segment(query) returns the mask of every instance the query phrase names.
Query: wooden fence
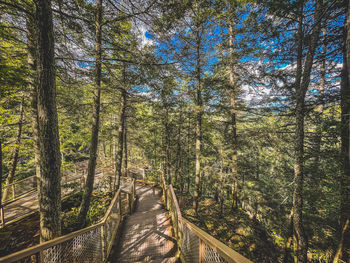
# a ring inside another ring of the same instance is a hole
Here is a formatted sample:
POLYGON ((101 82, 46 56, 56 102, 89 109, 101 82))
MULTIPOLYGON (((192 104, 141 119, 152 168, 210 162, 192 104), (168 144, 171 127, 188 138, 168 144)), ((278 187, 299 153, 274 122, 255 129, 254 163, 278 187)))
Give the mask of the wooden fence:
POLYGON ((113 199, 103 219, 98 223, 89 227, 80 230, 37 245, 7 256, 0 259, 0 263, 25 262, 55 263, 61 262, 80 263, 106 262, 118 230, 123 218, 123 210, 121 193, 124 192, 127 198, 126 207, 128 213, 132 213, 131 212, 136 200, 135 179, 122 178, 127 181, 126 186, 123 190, 118 190, 113 199))

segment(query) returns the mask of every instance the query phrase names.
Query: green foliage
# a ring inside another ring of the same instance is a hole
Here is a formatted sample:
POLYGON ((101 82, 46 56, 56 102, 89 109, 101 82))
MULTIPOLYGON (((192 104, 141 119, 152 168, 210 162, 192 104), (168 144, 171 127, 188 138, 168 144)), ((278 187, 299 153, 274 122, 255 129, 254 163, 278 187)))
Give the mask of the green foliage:
MULTIPOLYGON (((215 1, 200 0, 196 1, 157 1, 146 13, 136 17, 126 14, 135 7, 125 5, 125 11, 117 10, 110 1, 104 1, 102 88, 98 158, 99 164, 112 165, 117 147, 116 133, 119 127, 120 89, 127 89, 127 140, 129 165, 169 171, 172 183, 179 194, 186 197, 184 209, 190 219, 229 245, 257 262, 279 262, 284 246, 290 235, 290 212, 292 204, 295 120, 295 95, 294 84, 296 55, 295 31, 300 1, 251 1, 223 0, 215 1), (195 183, 194 173, 195 165, 196 86, 198 79, 196 68, 197 62, 201 67, 201 95, 203 99, 201 162, 201 209, 196 219, 190 209, 195 183), (229 83, 229 45, 228 26, 233 23, 233 53, 236 107, 230 108, 229 83), (231 120, 232 109, 236 112, 238 149, 233 149, 231 120), (141 43, 138 31, 144 27, 152 35, 153 47, 141 43), (237 184, 238 208, 231 212, 232 200, 231 188, 237 184), (232 153, 238 151, 238 174, 232 174, 232 153), (220 215, 221 203, 225 214, 220 215)), ((304 200, 304 226, 309 240, 310 252, 316 260, 329 262, 339 240, 340 171, 340 140, 339 69, 343 10, 340 2, 325 1, 325 11, 321 23, 328 25, 326 91, 321 103, 319 98, 321 47, 317 50, 305 111, 305 180, 303 192, 304 200), (324 105, 322 114, 317 113, 319 104, 324 105)), ((74 163, 89 159, 94 81, 95 1, 70 0, 57 2, 59 9, 54 11, 57 71, 57 101, 62 162, 62 175, 74 170, 74 163)), ((28 69, 26 40, 23 14, 6 4, 0 10, 5 14, 0 24, 0 135, 3 141, 4 167, 5 179, 11 166, 13 150, 19 145, 20 155, 15 181, 35 174, 31 103, 28 80, 35 76, 28 69), (19 107, 23 94, 25 114, 21 145, 15 143, 18 126, 19 107)), ((93 197, 88 215, 88 223, 93 224, 101 218, 111 199, 110 194, 98 192, 93 197)), ((63 210, 64 228, 68 232, 81 227, 75 225, 81 198, 77 194, 63 210)), ((304 18, 304 32, 312 31, 311 8, 304 18)), ((31 1, 12 1, 23 9, 32 5, 31 1)), ((158 172, 147 171, 147 177, 158 182, 158 172)), ((304 45, 307 49, 309 37, 306 33, 304 45)), ((78 184, 66 186, 77 189, 78 184)))
MULTIPOLYGON (((69 198, 64 204, 62 211, 62 216, 63 220, 62 224, 63 232, 68 233, 75 231, 81 228, 81 226, 77 225, 77 220, 79 212, 79 207, 81 202, 82 194, 83 193, 79 193, 69 198)), ((111 202, 112 198, 112 194, 100 191, 101 192, 93 192, 91 200, 90 206, 87 217, 87 226, 93 225, 101 220, 105 214, 111 202)))

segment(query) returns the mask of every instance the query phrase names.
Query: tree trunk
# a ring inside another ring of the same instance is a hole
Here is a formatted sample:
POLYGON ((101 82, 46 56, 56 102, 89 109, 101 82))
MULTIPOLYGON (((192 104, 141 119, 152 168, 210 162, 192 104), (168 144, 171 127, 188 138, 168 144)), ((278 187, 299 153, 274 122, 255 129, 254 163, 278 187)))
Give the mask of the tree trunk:
POLYGON ((233 210, 237 209, 237 203, 238 195, 237 190, 239 189, 235 186, 238 184, 237 160, 237 137, 236 114, 236 82, 234 68, 234 49, 233 45, 234 37, 233 25, 232 22, 229 26, 229 91, 230 105, 231 127, 232 131, 231 138, 232 144, 231 167, 233 177, 234 181, 235 187, 232 188, 233 193, 232 194, 233 201, 232 204, 232 208, 233 210))
POLYGON ((127 140, 127 118, 125 113, 124 129, 124 157, 123 162, 124 160, 124 168, 127 173, 128 163, 128 149, 127 145, 128 147, 127 140))
MULTIPOLYGON (((167 184, 171 184, 170 171, 170 156, 169 158, 170 152, 170 144, 169 117, 169 106, 167 102, 165 101, 163 101, 163 106, 164 108, 165 106, 164 125, 164 148, 163 161, 164 165, 163 166, 163 171, 167 184)), ((163 100, 166 100, 167 99, 163 97, 163 100)))
POLYGON ((156 170, 157 169, 158 169, 157 153, 157 129, 154 129, 153 136, 154 140, 153 147, 154 145, 153 152, 154 161, 152 169, 156 170))
POLYGON ((191 151, 192 147, 191 132, 191 123, 192 125, 191 118, 191 114, 189 110, 188 115, 188 121, 187 140, 187 156, 186 160, 187 166, 187 176, 186 180, 187 184, 187 193, 191 192, 190 191, 191 183, 191 172, 192 174, 191 167, 191 151))
POLYGON ((350 73, 348 67, 350 63, 350 2, 346 0, 346 17, 344 29, 344 36, 343 61, 342 75, 341 92, 341 113, 342 129, 341 134, 342 144, 341 149, 342 165, 343 165, 341 181, 341 206, 340 213, 341 239, 339 243, 338 249, 333 262, 336 263, 340 259, 348 263, 350 262, 350 157, 349 153, 350 147, 350 96, 350 73))
POLYGON ((3 213, 2 206, 2 174, 3 176, 2 169, 2 139, 0 136, 0 219, 3 225, 4 221, 3 223, 3 216, 2 211, 3 213))
POLYGON ((223 172, 221 169, 220 174, 219 191, 219 201, 220 217, 223 217, 224 208, 225 196, 225 192, 224 194, 225 189, 224 184, 224 179, 223 172))
POLYGON ((36 171, 37 187, 38 193, 40 190, 40 167, 39 162, 40 158, 39 141, 38 135, 39 131, 38 123, 37 92, 36 82, 37 54, 38 51, 37 48, 36 36, 37 32, 36 26, 32 16, 28 15, 26 17, 26 23, 27 45, 27 59, 30 72, 28 79, 28 84, 29 86, 31 106, 30 108, 32 120, 31 121, 33 136, 34 159, 35 163, 36 171))
POLYGON ((290 258, 290 250, 292 242, 293 232, 293 210, 291 210, 290 217, 290 224, 289 229, 290 229, 287 237, 283 251, 282 258, 282 262, 284 263, 288 263, 290 258))
POLYGON ((56 103, 56 79, 54 53, 54 45, 53 22, 51 7, 51 0, 35 0, 36 10, 36 17, 35 21, 38 34, 37 83, 37 100, 38 122, 38 137, 40 157, 39 163, 40 167, 40 181, 39 202, 40 224, 40 240, 43 242, 54 238, 60 236, 61 232, 61 177, 60 173, 61 161, 59 137, 58 122, 56 103))
MULTIPOLYGON (((15 143, 15 148, 12 154, 11 170, 10 171, 8 176, 6 180, 6 185, 13 183, 13 182, 15 175, 19 157, 19 150, 21 142, 22 129, 23 125, 24 105, 24 95, 22 95, 22 97, 20 107, 20 114, 18 122, 18 130, 17 137, 15 143)), ((11 191, 10 186, 7 187, 5 186, 4 192, 2 198, 2 202, 5 202, 8 196, 10 189, 11 191)))
POLYGON ((182 113, 180 110, 179 122, 180 120, 180 122, 178 126, 177 147, 176 160, 175 179, 175 184, 176 186, 180 185, 180 191, 182 194, 183 189, 182 184, 182 172, 181 174, 182 169, 182 165, 181 146, 181 140, 182 122, 183 122, 182 117, 182 113), (179 181, 179 177, 180 179, 180 184, 179 181))
POLYGON ((90 154, 89 158, 87 175, 84 190, 82 201, 79 212, 78 219, 80 226, 85 226, 86 220, 86 216, 88 212, 93 189, 95 173, 97 155, 98 141, 99 130, 100 108, 101 81, 101 75, 102 49, 101 44, 102 40, 102 0, 97 0, 96 13, 96 36, 95 41, 96 63, 95 87, 94 92, 94 96, 93 115, 91 135, 90 148, 90 154))
MULTIPOLYGON (((116 164, 116 168, 117 174, 116 173, 115 191, 119 190, 120 184, 120 179, 122 175, 122 171, 123 151, 123 140, 124 136, 123 134, 125 122, 126 101, 126 96, 127 96, 125 88, 122 88, 121 91, 120 113, 120 119, 118 133, 119 142, 118 146, 118 150, 116 160, 117 160, 116 164)), ((124 81, 125 79, 125 68, 124 70, 124 81)))
POLYGON ((114 170, 114 174, 116 174, 116 170, 115 170, 117 166, 116 166, 117 148, 117 138, 116 129, 117 125, 116 120, 116 116, 114 113, 112 119, 113 123, 112 138, 112 157, 114 170))
POLYGON ((322 49, 320 71, 320 82, 318 90, 319 94, 318 95, 318 105, 316 109, 316 126, 317 124, 316 131, 314 141, 315 145, 314 147, 314 151, 315 157, 313 166, 316 174, 317 176, 319 173, 319 162, 320 156, 319 154, 321 149, 322 135, 321 125, 323 112, 324 108, 324 95, 326 76, 326 55, 327 51, 326 38, 326 30, 325 26, 322 30, 322 49))
POLYGON ((316 48, 320 32, 320 21, 322 9, 322 0, 318 0, 316 3, 314 18, 314 30, 312 33, 307 54, 304 65, 302 65, 303 51, 303 40, 304 36, 303 29, 303 14, 304 2, 301 3, 300 11, 300 15, 298 27, 298 32, 297 69, 295 85, 296 93, 296 108, 295 115, 296 119, 295 142, 294 180, 293 203, 293 231, 294 253, 294 261, 305 263, 307 262, 307 256, 308 244, 306 235, 303 226, 302 212, 303 210, 303 193, 304 171, 304 136, 305 96, 309 86, 311 72, 316 48))
POLYGON ((195 35, 196 33, 196 82, 197 80, 196 89, 196 132, 195 159, 196 163, 195 168, 195 185, 194 198, 193 207, 197 215, 198 211, 200 192, 200 188, 201 182, 200 183, 201 173, 201 154, 202 132, 202 124, 203 106, 201 90, 201 56, 200 52, 201 48, 201 44, 199 28, 197 25, 195 35))
POLYGON ((296 112, 296 125, 295 148, 294 180, 293 207, 293 214, 294 236, 294 240, 295 262, 307 262, 307 241, 305 232, 303 227, 302 212, 303 208, 302 187, 303 189, 304 171, 303 161, 304 155, 304 98, 299 96, 298 98, 296 112))
POLYGON ((238 188, 237 181, 233 182, 233 185, 231 191, 232 189, 232 209, 234 210, 238 208, 238 188))

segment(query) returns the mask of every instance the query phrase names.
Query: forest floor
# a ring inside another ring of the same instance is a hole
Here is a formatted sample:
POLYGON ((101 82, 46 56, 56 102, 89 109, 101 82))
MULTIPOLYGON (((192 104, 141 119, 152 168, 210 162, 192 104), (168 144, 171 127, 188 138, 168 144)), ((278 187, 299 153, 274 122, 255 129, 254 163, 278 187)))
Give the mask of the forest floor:
MULTIPOLYGON (((23 219, 12 224, 6 225, 4 228, 0 229, 0 257, 2 257, 20 250, 30 247, 39 243, 40 232, 39 225, 39 213, 37 212, 23 219)), ((81 202, 82 193, 81 192, 71 196, 62 203, 62 234, 67 234, 79 229, 80 227, 76 225, 76 222, 79 206, 81 202)), ((91 205, 88 216, 88 225, 91 225, 99 221, 104 215, 111 201, 112 197, 111 193, 105 192, 95 191, 92 196, 91 205)))
POLYGON ((212 198, 205 198, 200 202, 198 216, 195 216, 192 206, 192 198, 187 196, 181 196, 180 207, 184 217, 239 253, 250 259, 254 262, 274 263, 279 261, 279 257, 282 251, 273 243, 273 238, 257 220, 251 218, 243 211, 239 209, 232 211, 231 207, 227 204, 224 206, 223 213, 221 214, 219 204, 212 198))

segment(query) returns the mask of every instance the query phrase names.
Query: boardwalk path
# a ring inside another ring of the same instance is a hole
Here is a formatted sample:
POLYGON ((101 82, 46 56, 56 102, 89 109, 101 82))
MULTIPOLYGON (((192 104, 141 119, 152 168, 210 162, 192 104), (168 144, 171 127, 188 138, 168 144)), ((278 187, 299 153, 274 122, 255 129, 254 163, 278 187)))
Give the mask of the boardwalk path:
MULTIPOLYGON (((6 225, 18 220, 38 210, 38 194, 36 191, 29 194, 22 198, 10 203, 10 204, 4 206, 4 217, 6 225)), ((98 170, 95 176, 95 185, 103 178, 103 173, 98 170)), ((69 195, 74 190, 71 188, 62 188, 62 197, 69 195)), ((73 182, 82 177, 84 175, 69 176, 67 183, 73 182)))
POLYGON ((167 211, 165 210, 161 201, 161 189, 153 187, 137 185, 137 192, 138 200, 135 211, 126 220, 119 243, 115 244, 109 262, 127 263, 132 262, 150 262, 154 263, 171 262, 176 262, 175 258, 175 254, 177 250, 176 245, 176 240, 172 237, 170 219, 167 211))

